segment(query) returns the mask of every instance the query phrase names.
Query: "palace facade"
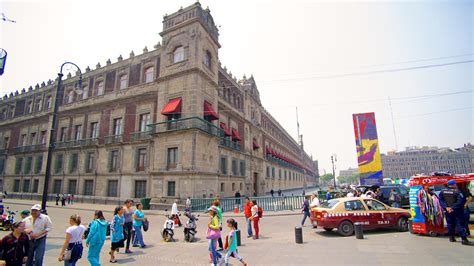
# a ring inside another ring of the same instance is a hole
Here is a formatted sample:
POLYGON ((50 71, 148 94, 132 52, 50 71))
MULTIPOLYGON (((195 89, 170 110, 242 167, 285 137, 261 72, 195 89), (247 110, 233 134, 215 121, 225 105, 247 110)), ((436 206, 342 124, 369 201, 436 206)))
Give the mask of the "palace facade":
MULTIPOLYGON (((75 88, 80 76, 67 74, 60 89, 59 107, 49 190, 50 194, 69 193, 84 201, 105 202, 133 198, 151 197, 155 201, 170 198, 232 196, 238 191, 243 195, 262 195, 271 190, 296 188, 316 185, 319 181, 317 164, 303 149, 264 108, 253 76, 238 79, 220 65, 218 53, 220 47, 218 30, 208 9, 203 9, 198 2, 169 15, 164 15, 162 39, 151 51, 145 47, 142 54, 136 56, 132 51, 126 60, 120 56, 114 64, 108 59, 105 66, 98 64, 93 71, 88 66, 82 74, 82 91, 75 88)), ((0 102, 0 169, 2 190, 16 197, 39 198, 43 191, 46 162, 56 86, 56 82, 50 81, 4 96, 0 102)))

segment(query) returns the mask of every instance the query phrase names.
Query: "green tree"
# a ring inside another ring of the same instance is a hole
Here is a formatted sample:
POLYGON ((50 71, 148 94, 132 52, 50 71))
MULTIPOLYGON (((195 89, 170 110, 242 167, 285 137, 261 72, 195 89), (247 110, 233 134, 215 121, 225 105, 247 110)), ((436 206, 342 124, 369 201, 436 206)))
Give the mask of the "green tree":
POLYGON ((325 175, 320 176, 320 180, 325 183, 327 183, 333 180, 334 176, 333 178, 333 174, 329 173, 327 174, 323 174, 325 175))
POLYGON ((359 174, 354 174, 351 176, 341 176, 337 177, 338 182, 342 184, 346 183, 349 184, 358 184, 359 182, 359 174))

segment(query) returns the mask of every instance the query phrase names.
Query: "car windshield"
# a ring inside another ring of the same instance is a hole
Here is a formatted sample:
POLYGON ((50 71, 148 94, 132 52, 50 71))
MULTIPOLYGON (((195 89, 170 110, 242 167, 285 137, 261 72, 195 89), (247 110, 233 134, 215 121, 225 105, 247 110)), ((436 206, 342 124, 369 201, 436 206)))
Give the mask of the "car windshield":
POLYGON ((333 208, 338 202, 339 204, 339 200, 337 199, 332 199, 330 200, 329 200, 325 202, 324 201, 321 205, 322 208, 333 208))

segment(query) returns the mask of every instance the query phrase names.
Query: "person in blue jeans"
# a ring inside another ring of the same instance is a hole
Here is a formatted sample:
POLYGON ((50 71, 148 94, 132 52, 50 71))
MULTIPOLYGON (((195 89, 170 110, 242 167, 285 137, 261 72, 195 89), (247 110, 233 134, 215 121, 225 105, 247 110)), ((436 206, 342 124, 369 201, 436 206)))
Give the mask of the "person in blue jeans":
POLYGON ((135 233, 135 237, 133 241, 133 246, 137 248, 139 244, 141 248, 145 248, 146 246, 144 243, 143 237, 142 230, 143 221, 147 220, 143 212, 143 206, 140 202, 136 204, 136 209, 133 215, 133 225, 135 233))
POLYGON ((304 214, 301 224, 301 226, 303 226, 307 217, 310 217, 310 206, 308 197, 305 197, 305 199, 303 203, 302 210, 303 214, 304 214))
POLYGON ((109 224, 105 219, 101 210, 97 210, 94 215, 94 219, 90 225, 90 230, 87 236, 86 240, 86 244, 89 248, 87 258, 91 266, 100 266, 100 252, 104 244, 106 237, 107 228, 109 224))
POLYGON ((49 216, 40 213, 41 207, 39 204, 36 204, 31 207, 31 215, 23 220, 25 224, 25 231, 29 236, 30 240, 29 247, 29 252, 27 261, 26 266, 42 266, 46 247, 46 242, 47 236, 49 232, 52 228, 52 224, 49 216))

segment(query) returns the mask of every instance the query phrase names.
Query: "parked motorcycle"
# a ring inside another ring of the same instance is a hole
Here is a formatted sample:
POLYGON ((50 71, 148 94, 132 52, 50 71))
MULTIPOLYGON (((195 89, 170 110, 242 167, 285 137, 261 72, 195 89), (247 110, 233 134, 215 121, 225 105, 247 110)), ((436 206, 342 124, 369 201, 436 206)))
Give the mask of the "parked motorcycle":
POLYGON ((184 228, 184 233, 185 241, 188 242, 193 242, 195 238, 195 234, 197 233, 196 227, 197 229, 196 221, 200 220, 190 212, 192 211, 186 211, 185 214, 185 216, 189 218, 188 219, 184 228))
POLYGON ((12 230, 12 226, 14 222, 15 212, 13 211, 6 210, 4 214, 0 217, 0 228, 4 231, 10 231, 12 230))
MULTIPOLYGON (((175 240, 173 238, 174 232, 174 228, 175 224, 171 216, 172 215, 166 215, 166 219, 163 226, 162 236, 164 241, 166 242, 170 242, 175 240)), ((166 209, 165 211, 167 211, 166 209)))

